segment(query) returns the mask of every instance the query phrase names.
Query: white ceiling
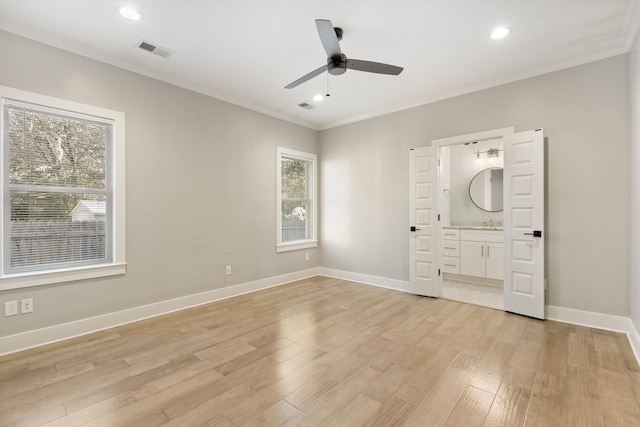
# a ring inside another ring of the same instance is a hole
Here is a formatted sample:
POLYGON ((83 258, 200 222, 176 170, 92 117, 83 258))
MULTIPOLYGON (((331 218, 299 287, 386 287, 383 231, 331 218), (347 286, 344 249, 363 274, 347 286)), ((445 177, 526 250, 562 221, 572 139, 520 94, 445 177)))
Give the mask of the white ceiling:
POLYGON ((316 129, 324 129, 567 67, 627 52, 640 26, 640 0, 313 0, 0 0, 0 28, 111 64, 172 83, 274 116, 316 129), (312 101, 313 94, 327 92, 327 78, 325 73, 289 91, 284 86, 326 63, 326 56, 315 28, 315 18, 328 19, 345 31, 341 47, 348 57, 392 64, 405 67, 399 76, 379 75, 354 71, 328 78, 330 97, 319 103, 312 101), (168 60, 136 48, 139 40, 145 40, 176 52, 168 60), (122 5, 133 6, 144 15, 140 22, 127 21, 117 13, 122 5), (494 41, 487 36, 498 25, 511 26, 512 34, 506 39, 494 41), (316 107, 310 110, 298 107, 303 101, 316 107))

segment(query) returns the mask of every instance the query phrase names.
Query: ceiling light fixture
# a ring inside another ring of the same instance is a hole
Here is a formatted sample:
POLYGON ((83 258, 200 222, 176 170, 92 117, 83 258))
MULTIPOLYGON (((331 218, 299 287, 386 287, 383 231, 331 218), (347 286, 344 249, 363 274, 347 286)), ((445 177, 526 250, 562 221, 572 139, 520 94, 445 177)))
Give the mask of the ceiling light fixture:
POLYGON ((119 11, 121 15, 127 19, 134 21, 139 21, 142 17, 141 13, 136 10, 129 8, 124 7, 119 10, 119 11))
POLYGON ((313 100, 317 102, 321 102, 324 98, 323 95, 319 94, 317 94, 313 96, 313 100))
POLYGON ((490 38, 494 40, 498 40, 503 38, 510 34, 511 30, 507 27, 497 27, 491 32, 490 37, 490 38))

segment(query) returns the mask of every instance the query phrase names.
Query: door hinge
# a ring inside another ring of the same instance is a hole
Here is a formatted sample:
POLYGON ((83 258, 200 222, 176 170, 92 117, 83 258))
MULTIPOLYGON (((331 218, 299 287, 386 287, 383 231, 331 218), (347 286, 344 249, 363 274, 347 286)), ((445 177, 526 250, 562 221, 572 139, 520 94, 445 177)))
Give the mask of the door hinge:
POLYGON ((442 275, 441 274, 441 269, 438 269, 438 276, 442 275))
POLYGON ((440 220, 440 214, 438 214, 437 219, 439 222, 440 220))
POLYGON ((438 164, 439 168, 441 165, 441 161, 442 160, 438 159, 438 164))

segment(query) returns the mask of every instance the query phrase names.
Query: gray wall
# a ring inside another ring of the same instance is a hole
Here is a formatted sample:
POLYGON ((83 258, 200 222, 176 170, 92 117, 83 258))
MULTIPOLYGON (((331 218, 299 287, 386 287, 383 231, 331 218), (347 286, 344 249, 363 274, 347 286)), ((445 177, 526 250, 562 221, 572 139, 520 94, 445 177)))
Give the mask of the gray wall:
POLYGON ((631 197, 632 203, 631 216, 632 220, 631 237, 631 253, 630 257, 631 271, 630 314, 636 330, 640 331, 640 31, 636 37, 630 57, 630 62, 631 126, 632 137, 631 144, 631 182, 632 190, 631 197))
POLYGON ((400 280, 409 279, 408 235, 408 152, 411 147, 426 146, 434 139, 511 126, 520 131, 543 127, 548 141, 548 218, 547 222, 549 286, 547 303, 556 306, 629 317, 629 262, 630 192, 629 97, 629 55, 623 55, 430 104, 321 132, 321 199, 322 241, 321 266, 400 280))
POLYGON ((123 277, 45 286, 0 293, 0 302, 30 297, 34 298, 34 314, 4 318, 0 322, 0 336, 7 335, 187 295, 287 273, 317 266, 316 250, 310 250, 311 261, 304 261, 304 252, 298 251, 276 254, 275 201, 276 146, 281 145, 292 149, 317 153, 317 132, 167 84, 53 48, 4 32, 0 32, 0 84, 124 112, 126 116, 127 258, 129 272, 123 277), (233 265, 233 275, 225 276, 224 265, 233 265))

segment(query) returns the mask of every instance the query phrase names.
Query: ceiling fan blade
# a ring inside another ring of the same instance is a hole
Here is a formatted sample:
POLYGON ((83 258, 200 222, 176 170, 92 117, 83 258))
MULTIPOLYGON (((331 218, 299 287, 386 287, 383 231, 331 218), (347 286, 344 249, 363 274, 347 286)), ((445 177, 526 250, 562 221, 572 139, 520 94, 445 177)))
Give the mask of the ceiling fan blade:
POLYGON ((403 68, 387 64, 380 63, 369 61, 360 60, 354 59, 348 59, 346 65, 347 69, 350 69, 367 72, 377 73, 381 74, 398 75, 403 71, 403 68))
POLYGON ((325 65, 309 73, 293 82, 286 86, 285 87, 286 89, 290 89, 295 87, 311 79, 324 72, 328 70, 328 65, 325 65))
POLYGON ((321 42, 329 58, 341 54, 341 50, 339 45, 339 41, 332 23, 329 20, 317 19, 315 20, 319 36, 320 36, 321 42))

